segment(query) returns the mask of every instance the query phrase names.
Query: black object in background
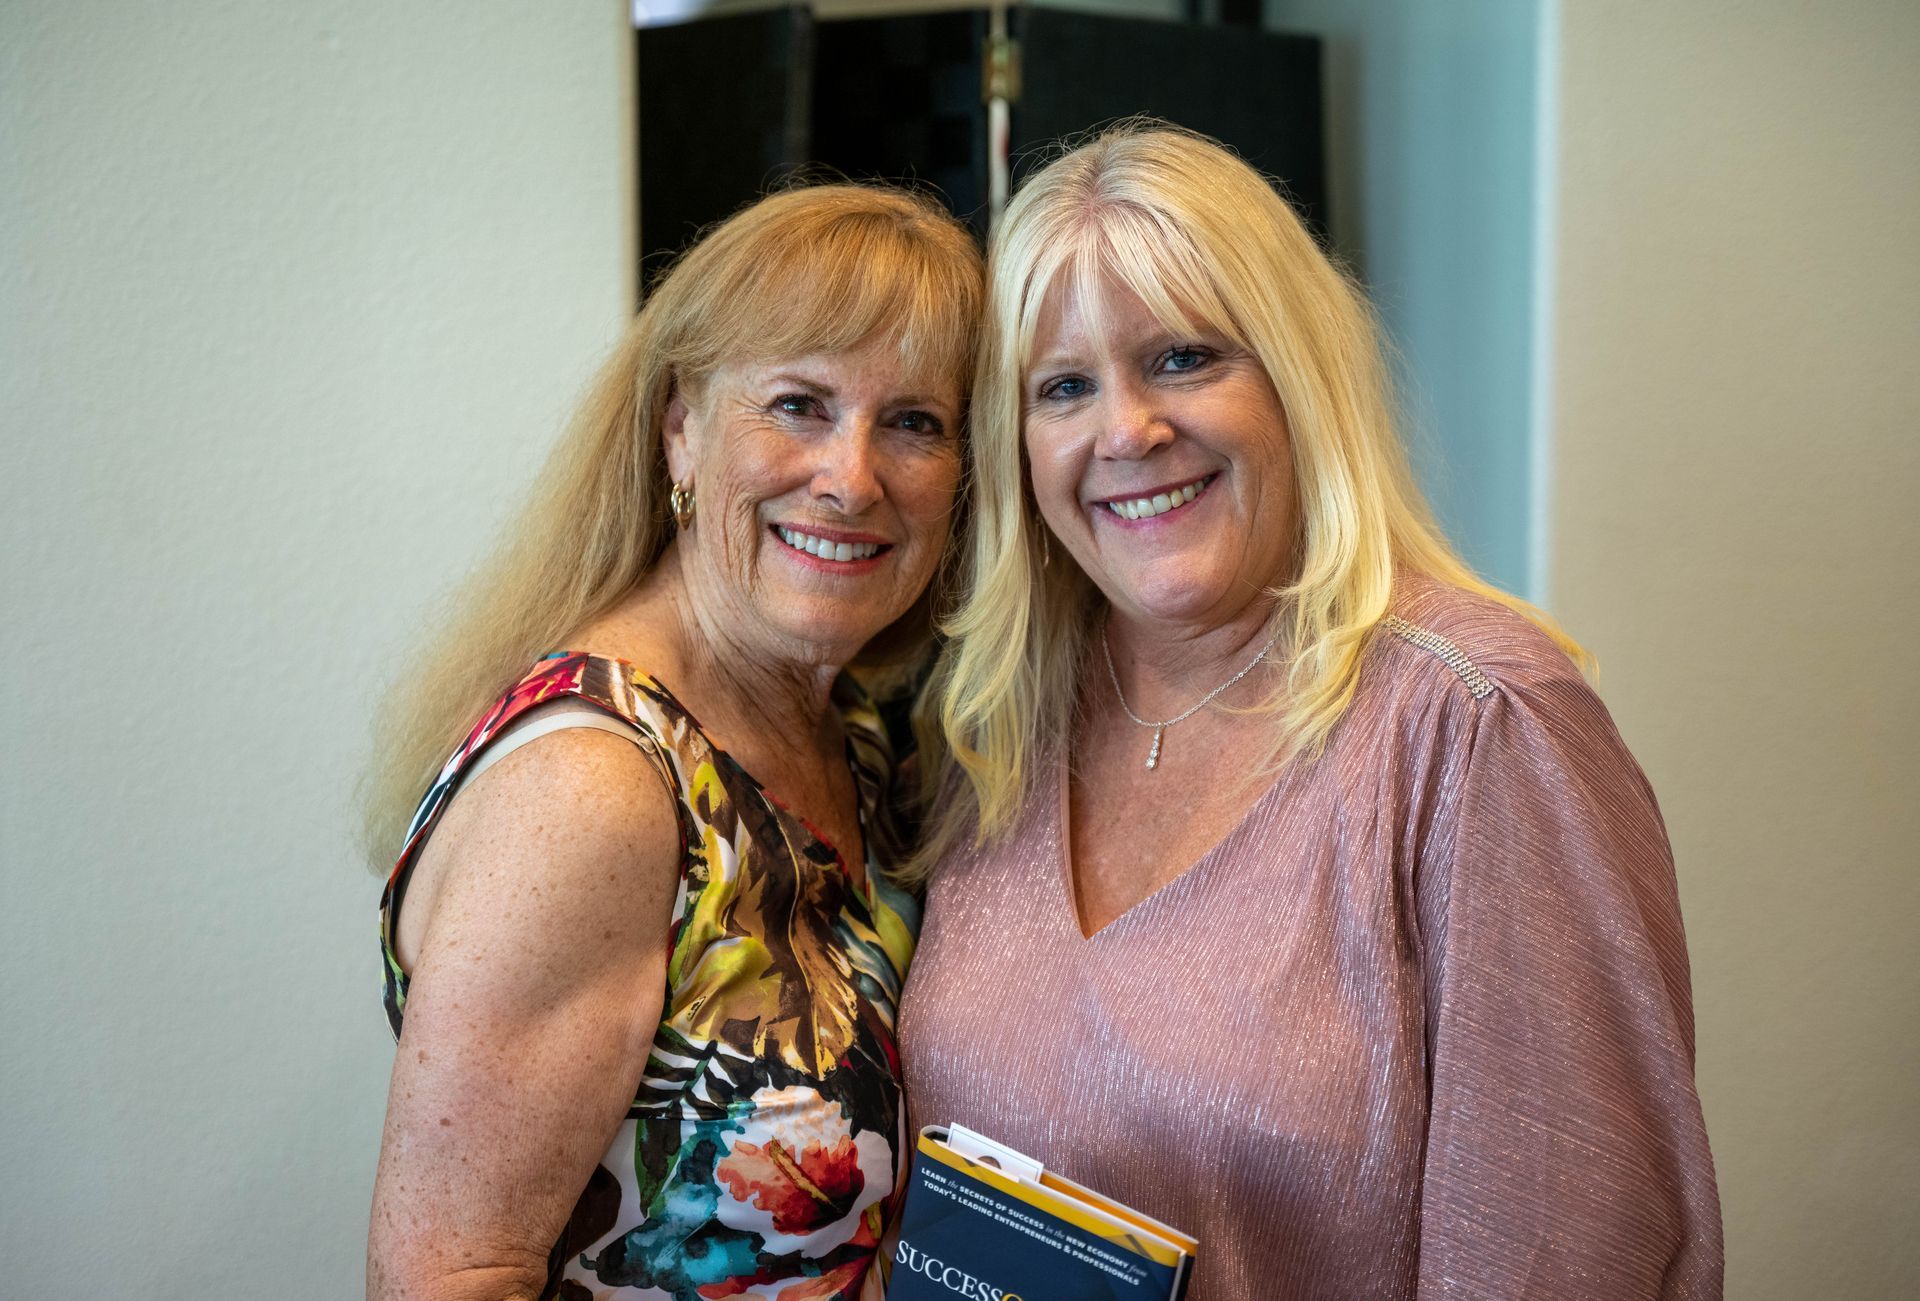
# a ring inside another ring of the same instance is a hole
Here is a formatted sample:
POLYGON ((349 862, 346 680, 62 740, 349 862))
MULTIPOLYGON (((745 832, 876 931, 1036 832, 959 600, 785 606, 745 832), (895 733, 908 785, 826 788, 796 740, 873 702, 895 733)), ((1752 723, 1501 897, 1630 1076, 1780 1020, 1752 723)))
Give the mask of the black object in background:
MULTIPOLYGON (((931 186, 984 237, 988 186, 988 127, 981 87, 989 18, 985 9, 818 20, 797 6, 638 31, 640 247, 647 276, 702 230, 795 172, 815 164, 853 178, 905 179, 931 186)), ((1018 93, 1009 106, 1014 186, 1054 141, 1132 114, 1148 113, 1220 138, 1262 172, 1282 178, 1288 196, 1323 239, 1327 214, 1319 39, 1258 31, 1239 25, 1205 25, 1022 7, 1009 11, 1009 33, 1018 46, 1018 93)))

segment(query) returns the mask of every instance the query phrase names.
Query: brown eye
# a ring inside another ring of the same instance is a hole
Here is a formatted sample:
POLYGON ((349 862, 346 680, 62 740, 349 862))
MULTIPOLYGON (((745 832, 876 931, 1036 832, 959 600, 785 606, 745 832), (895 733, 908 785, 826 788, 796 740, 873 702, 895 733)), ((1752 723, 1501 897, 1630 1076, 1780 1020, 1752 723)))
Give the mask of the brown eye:
POLYGON ((944 436, 946 428, 944 423, 938 416, 923 410, 916 409, 904 413, 898 420, 899 426, 909 432, 936 437, 944 436))
POLYGON ((811 395, 802 393, 782 394, 774 400, 770 407, 780 414, 796 418, 807 418, 822 414, 819 401, 811 395))

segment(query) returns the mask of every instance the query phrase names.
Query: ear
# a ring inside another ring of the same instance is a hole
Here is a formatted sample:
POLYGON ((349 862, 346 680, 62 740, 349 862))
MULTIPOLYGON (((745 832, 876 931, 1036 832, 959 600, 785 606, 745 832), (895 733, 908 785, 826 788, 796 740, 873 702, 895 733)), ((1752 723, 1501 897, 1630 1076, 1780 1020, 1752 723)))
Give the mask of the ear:
POLYGON ((662 424, 663 447, 671 481, 675 483, 687 483, 692 476, 694 460, 686 426, 690 415, 688 404, 680 387, 676 385, 669 399, 662 424))

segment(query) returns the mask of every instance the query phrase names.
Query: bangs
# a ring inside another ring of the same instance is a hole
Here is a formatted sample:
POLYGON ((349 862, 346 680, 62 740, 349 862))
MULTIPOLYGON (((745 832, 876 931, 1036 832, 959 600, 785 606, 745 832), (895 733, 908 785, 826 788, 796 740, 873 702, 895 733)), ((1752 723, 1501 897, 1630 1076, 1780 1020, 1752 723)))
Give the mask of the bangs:
POLYGON ((971 363, 981 291, 977 264, 969 263, 972 247, 947 248, 889 214, 835 213, 765 243, 760 256, 740 263, 737 275, 718 293, 702 349, 708 366, 730 358, 766 359, 846 352, 876 344, 896 349, 907 382, 965 385, 971 363))
POLYGON ((1036 261, 1018 310, 1017 367, 1024 373, 1033 359, 1042 309, 1057 287, 1071 294, 1095 339, 1105 339, 1111 332, 1112 291, 1117 287, 1138 297, 1165 330, 1174 333, 1214 332, 1227 336, 1237 347, 1251 348, 1249 333, 1230 305, 1221 283, 1186 231, 1152 210, 1131 203, 1111 202, 1074 214, 1075 228, 1058 238, 1041 238, 1047 251, 1036 261))

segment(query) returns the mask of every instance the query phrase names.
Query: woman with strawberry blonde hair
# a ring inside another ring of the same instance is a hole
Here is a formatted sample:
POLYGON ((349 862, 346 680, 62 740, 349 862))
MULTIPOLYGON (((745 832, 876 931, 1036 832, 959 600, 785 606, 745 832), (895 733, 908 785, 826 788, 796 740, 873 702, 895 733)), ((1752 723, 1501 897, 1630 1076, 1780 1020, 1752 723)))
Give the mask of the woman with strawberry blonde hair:
POLYGON ((845 667, 913 661, 930 639, 925 593, 945 562, 962 461, 963 401, 982 289, 980 256, 966 230, 924 198, 880 187, 832 184, 770 195, 713 229, 654 286, 499 559, 479 573, 449 626, 396 689, 372 817, 376 852, 398 857, 380 906, 387 1012, 398 1038, 368 1240, 368 1296, 379 1301, 607 1301, 749 1297, 825 1301, 856 1296, 870 1269, 905 1144, 893 1018, 920 911, 887 876, 899 864, 886 813, 892 762, 878 715, 845 667))

